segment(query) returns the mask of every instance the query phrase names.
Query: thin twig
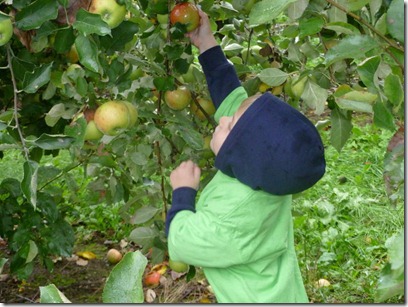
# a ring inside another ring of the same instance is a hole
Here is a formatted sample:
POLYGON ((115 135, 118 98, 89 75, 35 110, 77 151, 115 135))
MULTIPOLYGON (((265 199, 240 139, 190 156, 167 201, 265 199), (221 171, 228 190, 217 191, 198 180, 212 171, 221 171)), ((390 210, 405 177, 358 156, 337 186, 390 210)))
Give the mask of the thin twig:
MULTIPOLYGON (((404 52, 404 48, 391 40, 384 35, 380 32, 374 27, 362 18, 359 16, 349 11, 344 7, 333 0, 325 0, 329 3, 350 16, 367 27, 378 36, 392 47, 402 52, 404 52)), ((404 66, 398 61, 396 61, 399 66, 400 66, 402 70, 404 70, 404 66)), ((392 53, 386 48, 387 53, 390 54, 395 60, 395 58, 392 53)))
POLYGON ((13 115, 18 133, 22 144, 25 157, 28 162, 29 159, 29 151, 26 145, 26 143, 22 132, 19 124, 18 113, 18 97, 17 95, 19 91, 18 90, 12 64, 12 52, 11 47, 8 43, 7 48, 7 56, 8 64, 11 75, 12 83, 13 87, 14 105, 14 110, 13 115))

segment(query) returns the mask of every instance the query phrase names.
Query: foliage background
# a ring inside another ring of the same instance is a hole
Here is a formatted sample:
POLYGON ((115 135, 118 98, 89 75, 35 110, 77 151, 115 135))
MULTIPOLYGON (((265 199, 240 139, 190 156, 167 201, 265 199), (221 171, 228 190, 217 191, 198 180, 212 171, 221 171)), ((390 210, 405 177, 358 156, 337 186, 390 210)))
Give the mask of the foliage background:
MULTIPOLYGON (((11 272, 22 279, 28 278, 38 261, 51 270, 53 255, 70 256, 73 249, 76 234, 84 235, 91 226, 119 230, 108 234, 115 239, 126 237, 139 246, 143 253, 151 252, 151 263, 161 263, 166 257, 166 242, 163 232, 164 220, 171 198, 168 176, 173 167, 188 157, 197 161, 203 170, 202 187, 208 182, 214 173, 212 156, 204 145, 204 138, 212 133, 214 122, 210 115, 200 119, 188 108, 182 111, 172 111, 163 100, 163 93, 185 83, 193 93, 192 105, 198 105, 198 98, 209 98, 203 74, 197 62, 197 52, 184 37, 183 27, 169 25, 166 16, 176 2, 168 0, 141 1, 123 0, 128 12, 125 21, 111 30, 100 16, 87 12, 90 1, 17 0, 0 4, 0 10, 13 20, 14 34, 9 43, 0 48, 0 66, 3 70, 0 79, 0 154, 10 150, 21 151, 22 176, 3 176, 0 186, 0 236, 7 240, 11 255, 9 260, 11 272), (105 136, 97 142, 85 141, 86 113, 110 99, 126 100, 137 106, 139 114, 138 125, 115 137, 105 136), (103 212, 108 208, 112 211, 111 225, 103 223, 103 212), (84 207, 92 208, 92 214, 83 216, 84 207), (68 159, 49 159, 64 154, 68 159), (71 51, 74 44, 77 54, 71 51)), ((327 150, 336 150, 339 156, 333 167, 344 167, 341 161, 352 163, 352 156, 343 157, 342 152, 352 134, 367 133, 374 138, 382 131, 387 131, 384 165, 369 166, 383 174, 384 182, 365 183, 374 189, 383 184, 390 201, 388 208, 402 208, 404 197, 404 21, 402 0, 329 0, 253 1, 239 0, 223 1, 205 0, 196 2, 210 16, 216 36, 236 70, 249 94, 269 90, 309 116, 321 131, 327 131, 325 142, 327 150), (378 130, 360 132, 354 124, 360 114, 368 116, 378 130)), ((326 191, 323 186, 313 192, 320 194, 317 202, 307 205, 308 192, 297 197, 306 201, 294 212, 330 215, 310 226, 313 232, 299 236, 305 241, 315 234, 324 234, 324 242, 317 242, 325 264, 346 259, 349 255, 336 251, 336 239, 350 240, 351 251, 357 245, 349 228, 340 220, 350 218, 341 209, 344 196, 336 190, 326 191), (323 195, 337 195, 337 201, 324 200, 323 195)), ((387 298, 401 283, 401 265, 393 261, 394 257, 384 271, 382 299, 387 298)), ((311 222, 295 216, 298 227, 304 227, 311 222)), ((355 157, 363 156, 365 148, 356 144, 355 157)), ((357 190, 358 195, 364 199, 364 190, 357 190)))

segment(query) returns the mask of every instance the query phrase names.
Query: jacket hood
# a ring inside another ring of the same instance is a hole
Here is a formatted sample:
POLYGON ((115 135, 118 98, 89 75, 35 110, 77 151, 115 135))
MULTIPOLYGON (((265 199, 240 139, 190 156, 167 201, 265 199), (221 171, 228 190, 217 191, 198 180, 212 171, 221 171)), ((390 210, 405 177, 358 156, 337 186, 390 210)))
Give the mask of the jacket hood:
POLYGON ((325 169, 324 148, 319 133, 313 124, 300 112, 286 103, 269 93, 265 93, 253 102, 237 122, 221 147, 215 159, 215 166, 225 174, 238 180, 256 190, 262 190, 275 195, 282 195, 299 193, 311 187, 324 175, 325 169))

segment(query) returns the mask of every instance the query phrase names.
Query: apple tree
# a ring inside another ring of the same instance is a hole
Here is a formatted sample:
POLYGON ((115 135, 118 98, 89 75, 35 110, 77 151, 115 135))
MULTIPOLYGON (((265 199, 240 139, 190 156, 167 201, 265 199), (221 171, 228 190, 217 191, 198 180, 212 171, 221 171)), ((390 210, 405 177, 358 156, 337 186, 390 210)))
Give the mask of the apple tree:
MULTIPOLYGON (((197 51, 184 36, 189 26, 179 22, 171 22, 170 13, 175 5, 187 1, 161 0, 16 0, 0 4, 0 60, 1 74, 0 153, 10 149, 18 149, 25 158, 23 179, 7 178, 0 183, 0 235, 10 243, 12 271, 23 278, 32 272, 34 259, 38 259, 48 267, 52 267, 51 255, 70 256, 74 242, 74 230, 64 217, 71 212, 70 205, 80 187, 70 171, 81 166, 90 180, 87 187, 95 195, 90 202, 103 206, 120 202, 123 221, 135 227, 128 237, 146 253, 150 253, 152 262, 160 263, 166 256, 166 239, 163 232, 166 213, 171 201, 171 190, 168 179, 171 170, 184 159, 194 159, 202 169, 202 186, 214 175, 213 158, 207 142, 215 125, 213 117, 214 110, 197 57, 197 51), (99 109, 113 101, 125 103, 129 111, 108 119, 95 120, 99 109), (62 151, 69 151, 72 162, 64 168, 43 163, 44 156, 57 155, 62 151), (116 134, 100 128, 114 125, 111 120, 122 122, 116 134)), ((403 161, 400 137, 404 129, 404 30, 403 1, 266 0, 193 1, 210 16, 214 33, 250 95, 260 91, 270 91, 313 118, 319 129, 331 128, 331 145, 340 151, 350 135, 354 116, 362 112, 370 115, 377 126, 397 132, 390 145, 385 173, 391 198, 397 203, 403 196, 403 178, 399 171, 403 161)))

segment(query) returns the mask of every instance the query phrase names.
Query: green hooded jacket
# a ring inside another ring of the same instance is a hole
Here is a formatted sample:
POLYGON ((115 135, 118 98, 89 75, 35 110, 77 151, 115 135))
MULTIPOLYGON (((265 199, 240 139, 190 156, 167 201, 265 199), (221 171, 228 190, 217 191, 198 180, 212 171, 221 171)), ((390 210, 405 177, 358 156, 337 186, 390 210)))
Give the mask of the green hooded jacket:
MULTIPOLYGON (((196 211, 184 210, 177 213, 171 222, 168 240, 169 255, 172 260, 181 261, 202 268, 212 288, 219 303, 307 303, 308 299, 303 283, 295 251, 292 217, 292 195, 277 196, 260 190, 253 189, 234 178, 218 171, 203 190, 196 204, 196 211)), ((247 95, 243 87, 238 87, 222 102, 215 115, 216 122, 223 116, 232 116, 247 95)))

